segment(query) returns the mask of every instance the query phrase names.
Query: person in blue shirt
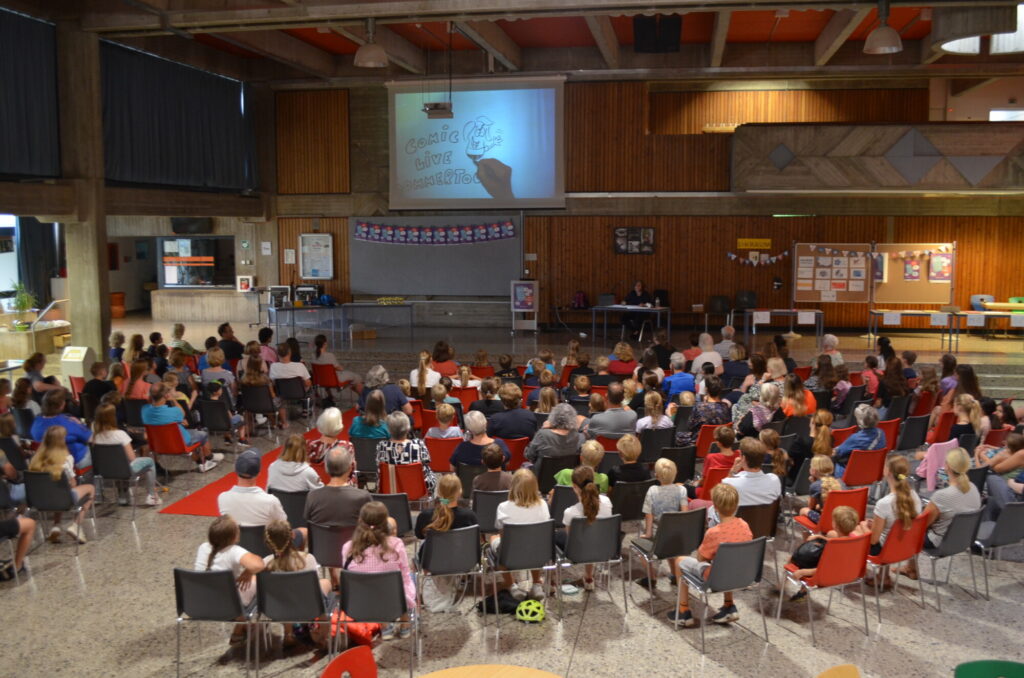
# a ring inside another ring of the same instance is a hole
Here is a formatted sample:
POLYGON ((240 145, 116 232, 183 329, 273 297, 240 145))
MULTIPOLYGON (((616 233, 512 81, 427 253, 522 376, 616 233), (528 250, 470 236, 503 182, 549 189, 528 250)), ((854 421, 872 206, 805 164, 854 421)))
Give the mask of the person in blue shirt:
POLYGON ((670 360, 671 367, 675 373, 666 376, 662 382, 662 389, 667 396, 667 399, 672 399, 680 393, 686 391, 695 392, 695 380, 693 374, 684 371, 686 360, 682 353, 676 352, 671 355, 670 360))
POLYGON ((215 467, 219 461, 223 459, 223 453, 212 454, 208 441, 208 437, 206 431, 191 430, 184 427, 185 415, 183 410, 177 403, 169 402, 167 397, 168 388, 162 381, 153 385, 150 390, 150 402, 141 408, 142 421, 146 425, 158 426, 168 424, 178 424, 181 434, 186 446, 196 443, 201 444, 193 454, 193 459, 197 462, 198 472, 206 472, 215 467))
POLYGON ((886 433, 877 426, 879 419, 878 411, 869 404, 861 404, 855 409, 854 415, 859 429, 837 447, 833 456, 833 460, 835 467, 835 477, 841 478, 853 450, 876 450, 887 446, 886 433))
POLYGON ((35 418, 30 431, 32 439, 37 442, 42 442, 47 430, 52 426, 63 426, 66 430, 66 444, 73 458, 76 471, 81 472, 90 469, 92 465, 90 449, 88 444, 92 434, 90 430, 77 419, 65 413, 67 398, 67 393, 63 388, 48 391, 42 400, 41 415, 35 418))

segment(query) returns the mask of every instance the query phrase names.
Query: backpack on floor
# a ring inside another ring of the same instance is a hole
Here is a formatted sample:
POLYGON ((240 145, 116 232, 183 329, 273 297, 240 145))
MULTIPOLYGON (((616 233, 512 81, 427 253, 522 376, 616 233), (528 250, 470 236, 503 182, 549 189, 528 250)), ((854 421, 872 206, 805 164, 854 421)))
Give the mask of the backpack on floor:
MULTIPOLYGON (((519 603, 507 589, 502 589, 497 593, 498 609, 502 614, 515 614, 517 608, 519 603)), ((476 607, 478 612, 485 614, 495 614, 495 600, 494 596, 486 596, 483 600, 477 603, 476 607)))

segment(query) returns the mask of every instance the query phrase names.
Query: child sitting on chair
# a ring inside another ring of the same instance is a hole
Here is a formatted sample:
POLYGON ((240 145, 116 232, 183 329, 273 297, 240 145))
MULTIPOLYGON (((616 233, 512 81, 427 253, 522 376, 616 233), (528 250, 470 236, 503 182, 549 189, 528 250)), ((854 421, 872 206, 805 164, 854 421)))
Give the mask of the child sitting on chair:
MULTIPOLYGON (((677 466, 671 459, 661 458, 655 463, 654 472, 659 484, 649 488, 644 500, 643 507, 645 526, 643 535, 639 538, 648 541, 644 548, 652 549, 655 527, 663 514, 668 512, 687 511, 689 503, 685 487, 675 482, 677 474, 677 466)), ((648 564, 648 577, 636 581, 642 587, 657 588, 657 568, 648 564)), ((670 582, 674 585, 678 576, 678 558, 669 558, 669 564, 671 569, 670 582)))
POLYGON ((610 469, 608 476, 610 489, 614 487, 617 482, 640 482, 650 479, 650 472, 645 465, 638 462, 642 448, 638 438, 631 434, 626 434, 617 441, 616 447, 619 452, 622 463, 610 469))
POLYGON ((499 365, 501 369, 497 372, 495 376, 503 380, 518 380, 521 378, 519 372, 512 365, 512 357, 506 353, 499 356, 499 365))
POLYGON ((766 449, 766 458, 770 458, 772 465, 771 472, 775 474, 779 477, 780 481, 784 483, 789 473, 790 461, 788 453, 780 447, 780 437, 779 432, 773 429, 765 428, 759 434, 759 439, 766 449))
MULTIPOLYGON (((849 536, 858 534, 859 517, 856 510, 849 506, 839 506, 832 511, 832 520, 833 528, 825 535, 811 535, 792 555, 790 562, 800 568, 792 572, 792 577, 799 580, 809 578, 815 575, 825 543, 830 539, 849 536)), ((799 591, 790 598, 791 602, 802 600, 807 594, 806 587, 801 587, 799 591)))
MULTIPOLYGON (((609 480, 608 475, 597 471, 605 455, 605 450, 598 441, 591 440, 585 442, 581 447, 580 459, 581 465, 591 468, 594 472, 593 481, 601 494, 607 494, 609 487, 609 480)), ((562 469, 553 476, 558 485, 571 486, 574 469, 562 469)), ((553 496, 553 489, 550 496, 553 496)))
POLYGON ((486 472, 474 477, 472 485, 472 491, 497 491, 508 490, 512 483, 512 473, 502 470, 505 459, 504 454, 497 444, 493 443, 485 446, 481 452, 482 461, 487 468, 486 472))
POLYGON ((799 514, 806 517, 816 524, 820 521, 820 511, 830 491, 844 489, 841 481, 834 477, 834 465, 830 457, 823 455, 815 455, 811 458, 809 475, 811 480, 808 506, 800 509, 799 514))
POLYGON ((430 438, 463 438, 463 433, 458 425, 452 425, 456 413, 454 407, 446 402, 442 402, 436 406, 436 417, 438 422, 438 426, 430 427, 427 432, 425 437, 430 438))

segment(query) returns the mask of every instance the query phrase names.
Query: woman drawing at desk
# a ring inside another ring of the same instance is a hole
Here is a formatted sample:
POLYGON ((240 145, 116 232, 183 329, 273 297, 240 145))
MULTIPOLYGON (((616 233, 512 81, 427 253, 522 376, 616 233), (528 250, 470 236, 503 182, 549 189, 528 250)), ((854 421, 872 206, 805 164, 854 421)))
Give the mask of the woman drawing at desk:
MULTIPOLYGON (((646 291, 643 282, 638 280, 635 283, 632 290, 627 294, 623 302, 625 305, 636 306, 644 305, 650 307, 653 303, 653 298, 650 293, 646 291)), ((629 329, 633 338, 637 337, 643 322, 644 314, 640 313, 624 313, 621 323, 629 329)))

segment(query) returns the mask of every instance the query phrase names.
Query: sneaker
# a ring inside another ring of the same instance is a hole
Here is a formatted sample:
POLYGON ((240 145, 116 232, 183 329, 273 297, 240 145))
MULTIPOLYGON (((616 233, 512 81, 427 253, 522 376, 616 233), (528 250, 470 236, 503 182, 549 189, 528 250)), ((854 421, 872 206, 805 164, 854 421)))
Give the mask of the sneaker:
POLYGON ((197 464, 197 472, 202 473, 208 472, 217 466, 217 461, 209 460, 203 463, 197 464))
POLYGON ((148 496, 145 502, 146 506, 161 506, 162 502, 161 498, 155 494, 153 494, 148 496))
MULTIPOLYGON (((15 572, 13 563, 8 561, 9 562, 0 569, 0 582, 10 581, 15 579, 15 572)), ((19 577, 25 575, 25 566, 23 565, 17 572, 19 577)))
POLYGON ((806 588, 801 587, 800 589, 789 598, 789 602, 797 602, 802 600, 807 597, 808 593, 806 588))
POLYGON ((692 615, 691 611, 688 608, 686 611, 681 613, 677 610, 670 610, 666 615, 667 619, 672 622, 684 627, 692 627, 696 625, 696 620, 692 615))
POLYGON ((718 624, 726 624, 739 620, 739 613, 734 604, 729 606, 724 606, 712 617, 711 621, 718 624))
POLYGON ((509 591, 511 595, 516 601, 520 602, 526 599, 527 595, 527 591, 520 588, 513 586, 509 591))
POLYGON ((255 422, 257 425, 261 425, 265 424, 267 421, 267 417, 261 414, 256 414, 255 417, 255 422))
POLYGON ((76 538, 81 545, 87 543, 87 539, 81 526, 76 523, 71 523, 64 531, 75 540, 76 538))
POLYGON ((595 590, 595 581, 592 579, 584 579, 583 586, 584 590, 590 592, 595 590))
POLYGON ((634 580, 634 582, 644 588, 657 589, 657 580, 645 577, 634 580))
POLYGON ((381 627, 381 640, 389 640, 395 638, 395 624, 391 623, 392 624, 386 624, 381 627))
POLYGON ((48 536, 48 540, 53 543, 58 543, 61 541, 63 532, 60 527, 55 526, 51 528, 48 536))
POLYGON ((398 634, 398 638, 403 639, 408 639, 412 634, 412 629, 411 624, 405 623, 399 625, 398 634))
POLYGON ((223 461, 225 457, 223 453, 215 452, 214 454, 213 452, 210 458, 214 461, 217 462, 223 461))
POLYGON ((538 583, 539 584, 533 584, 530 589, 529 598, 536 600, 541 600, 545 598, 545 594, 544 589, 542 585, 538 583))

